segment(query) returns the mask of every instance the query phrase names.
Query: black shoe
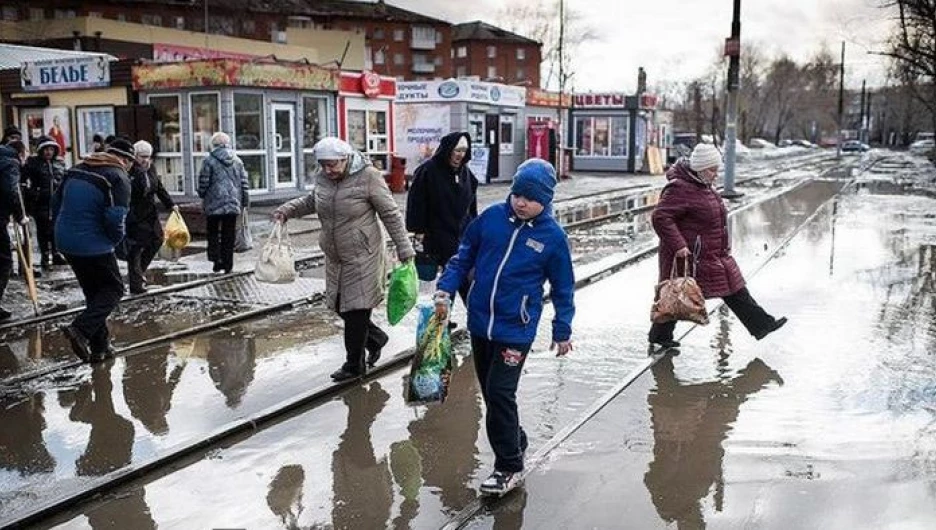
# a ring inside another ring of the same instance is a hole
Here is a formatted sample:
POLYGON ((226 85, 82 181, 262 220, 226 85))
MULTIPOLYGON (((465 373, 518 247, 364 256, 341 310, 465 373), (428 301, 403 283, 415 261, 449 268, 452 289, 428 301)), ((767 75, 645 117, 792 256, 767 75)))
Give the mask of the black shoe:
POLYGON ((781 317, 780 319, 776 319, 766 330, 754 335, 757 340, 761 340, 768 335, 784 326, 787 322, 787 317, 781 317))
POLYGON ((456 322, 452 321, 449 321, 447 325, 448 326, 448 330, 451 331, 455 330, 458 326, 456 322))
POLYGON ((0 321, 5 321, 11 318, 13 313, 9 311, 4 309, 0 308, 0 321))
POLYGON ((115 358, 117 353, 112 344, 108 344, 103 351, 97 352, 91 354, 91 362, 100 362, 111 359, 115 358))
POLYGON ((148 291, 146 287, 140 286, 132 286, 129 288, 129 292, 134 295, 138 295, 147 293, 148 291))
POLYGON ((498 471, 494 471, 487 479, 482 482, 479 488, 482 494, 491 495, 502 496, 519 485, 520 479, 520 473, 515 473, 498 471))
POLYGON ((51 259, 49 255, 45 254, 41 256, 40 262, 40 266, 42 270, 47 270, 51 268, 51 259))
POLYGON ((332 373, 330 377, 335 382, 341 382, 353 379, 357 379, 362 377, 362 374, 356 372, 352 372, 342 368, 332 373))
POLYGON ((651 343, 659 346, 664 349, 679 348, 681 344, 680 342, 673 339, 666 340, 657 340, 651 341, 651 343))
POLYGON ((218 262, 214 262, 212 271, 215 273, 222 272, 223 268, 218 262))
POLYGON ((382 349, 389 341, 389 337, 384 333, 381 342, 380 340, 380 345, 375 349, 368 349, 367 364, 367 368, 373 368, 380 358, 381 357, 382 349))
POLYGON ((88 339, 73 325, 69 325, 62 328, 62 330, 68 339, 71 345, 73 351, 83 362, 88 363, 93 361, 93 357, 89 346, 88 339))
POLYGON ((56 252, 52 256, 52 264, 58 266, 65 265, 69 264, 65 257, 61 254, 56 252))
POLYGON ((40 268, 35 268, 34 266, 33 270, 33 274, 34 278, 41 278, 43 274, 40 268))

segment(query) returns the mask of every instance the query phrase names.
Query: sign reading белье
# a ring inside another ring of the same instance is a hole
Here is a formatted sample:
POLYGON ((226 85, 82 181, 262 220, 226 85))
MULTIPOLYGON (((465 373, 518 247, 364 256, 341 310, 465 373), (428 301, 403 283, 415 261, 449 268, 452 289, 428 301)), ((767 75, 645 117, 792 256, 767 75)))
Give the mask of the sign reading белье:
POLYGON ((110 86, 110 71, 108 58, 104 56, 87 56, 52 59, 30 62, 24 62, 21 68, 21 83, 24 91, 40 91, 84 88, 105 87, 110 86))

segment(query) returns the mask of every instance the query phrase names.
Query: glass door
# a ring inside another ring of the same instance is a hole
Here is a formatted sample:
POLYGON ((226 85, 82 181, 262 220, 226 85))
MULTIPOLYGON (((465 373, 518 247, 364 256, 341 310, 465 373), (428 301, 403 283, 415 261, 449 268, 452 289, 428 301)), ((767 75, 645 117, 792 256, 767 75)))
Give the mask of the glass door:
POLYGON ((273 125, 274 173, 276 180, 274 185, 278 188, 295 187, 296 183, 295 138, 295 108, 294 104, 275 103, 272 105, 273 125))

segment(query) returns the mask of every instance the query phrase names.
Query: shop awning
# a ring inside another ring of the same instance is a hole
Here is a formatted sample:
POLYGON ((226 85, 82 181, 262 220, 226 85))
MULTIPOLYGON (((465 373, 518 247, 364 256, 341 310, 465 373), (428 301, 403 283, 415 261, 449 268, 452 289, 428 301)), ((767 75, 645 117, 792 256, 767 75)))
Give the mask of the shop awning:
POLYGON ((77 51, 7 44, 0 44, 0 70, 6 69, 21 68, 25 61, 33 62, 59 59, 89 57, 104 57, 109 61, 118 61, 117 57, 107 54, 95 52, 77 51))

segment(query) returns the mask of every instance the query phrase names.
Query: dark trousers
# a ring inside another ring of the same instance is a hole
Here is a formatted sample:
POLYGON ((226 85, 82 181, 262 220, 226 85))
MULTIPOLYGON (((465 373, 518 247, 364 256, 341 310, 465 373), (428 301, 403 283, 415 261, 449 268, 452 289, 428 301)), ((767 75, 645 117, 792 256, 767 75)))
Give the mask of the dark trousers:
POLYGON ((102 353, 107 349, 109 342, 109 334, 105 321, 117 306, 124 293, 123 283, 115 255, 111 253, 94 256, 79 256, 66 254, 66 258, 71 266, 85 297, 87 307, 71 322, 88 340, 92 353, 102 353))
POLYGON ((0 301, 1 301, 11 275, 13 266, 12 251, 12 246, 8 231, 5 226, 0 230, 0 301))
POLYGON ((56 252, 54 237, 54 223, 47 213, 39 215, 35 218, 37 230, 36 234, 42 262, 47 262, 52 254, 56 252))
POLYGON ((372 309, 359 309, 338 313, 344 322, 344 340, 346 351, 346 361, 342 368, 346 371, 362 375, 365 371, 365 353, 382 349, 389 339, 387 334, 371 321, 372 309))
POLYGON ((207 242, 207 254, 208 260, 213 262, 215 271, 223 270, 230 272, 233 268, 233 259, 236 236, 237 213, 228 215, 208 215, 206 220, 207 242))
POLYGON ((486 408, 485 421, 488 438, 495 455, 495 471, 518 472, 524 469, 523 455, 528 445, 526 433, 520 425, 516 399, 516 393, 525 360, 531 345, 512 345, 490 341, 483 337, 472 335, 471 341, 474 364, 486 408))
MULTIPOLYGON (((739 319, 751 335, 758 337, 770 330, 776 318, 767 313, 753 298, 745 287, 735 293, 722 298, 725 303, 739 319)), ((656 343, 672 340, 676 321, 659 324, 652 324, 648 337, 649 341, 656 343)))
POLYGON ((159 238, 153 237, 150 241, 146 241, 141 243, 134 240, 134 244, 128 249, 128 282, 131 290, 141 290, 146 286, 145 276, 145 272, 152 261, 158 252, 162 243, 159 238))

